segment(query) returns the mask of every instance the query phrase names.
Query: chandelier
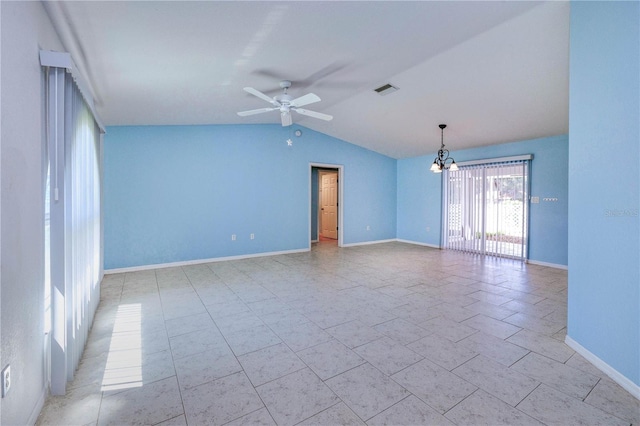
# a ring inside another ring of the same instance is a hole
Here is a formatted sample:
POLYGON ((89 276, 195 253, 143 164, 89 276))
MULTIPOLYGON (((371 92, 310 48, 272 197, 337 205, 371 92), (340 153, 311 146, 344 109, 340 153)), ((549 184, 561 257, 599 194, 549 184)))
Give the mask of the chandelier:
POLYGON ((435 159, 431 166, 430 170, 435 173, 441 173, 443 169, 447 169, 451 171, 457 171, 458 167, 453 158, 449 156, 449 150, 445 149, 445 146, 443 140, 443 132, 446 127, 446 124, 440 124, 439 127, 441 130, 441 146, 435 159))

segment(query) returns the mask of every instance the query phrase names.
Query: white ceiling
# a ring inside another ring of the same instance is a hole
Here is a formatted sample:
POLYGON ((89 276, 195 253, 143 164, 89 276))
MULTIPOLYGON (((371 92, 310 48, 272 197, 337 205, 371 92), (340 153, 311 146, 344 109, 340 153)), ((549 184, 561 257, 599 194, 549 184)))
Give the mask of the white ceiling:
POLYGON ((105 125, 280 123, 278 112, 239 118, 235 112, 270 106, 241 89, 248 85, 273 96, 279 93, 278 82, 284 78, 294 82, 289 92, 294 98, 313 91, 323 100, 307 108, 335 116, 330 123, 296 114, 293 122, 398 159, 436 152, 440 145, 439 123, 446 123, 445 144, 452 150, 568 133, 569 2, 434 2, 367 1, 349 2, 240 2, 184 2, 144 1, 140 2, 45 2, 46 8, 61 38, 92 86, 98 113, 105 125), (385 96, 378 95, 373 89, 389 82, 401 90, 385 96))

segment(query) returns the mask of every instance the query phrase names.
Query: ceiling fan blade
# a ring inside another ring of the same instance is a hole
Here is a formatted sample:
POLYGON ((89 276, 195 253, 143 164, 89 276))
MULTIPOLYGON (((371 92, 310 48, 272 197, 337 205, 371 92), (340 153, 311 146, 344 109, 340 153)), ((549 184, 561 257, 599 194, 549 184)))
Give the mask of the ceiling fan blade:
POLYGON ((288 112, 282 112, 281 115, 282 126, 284 127, 292 125, 292 118, 290 113, 288 112))
POLYGON ((237 114, 240 116, 248 116, 267 112, 279 109, 274 107, 275 108, 263 108, 245 111, 238 112, 237 114))
POLYGON ((296 80, 296 87, 305 87, 313 85, 327 77, 338 72, 347 67, 347 63, 336 61, 324 67, 310 75, 303 80, 296 80))
POLYGON ((265 77, 271 80, 279 81, 283 79, 282 76, 287 74, 285 73, 287 72, 281 72, 277 70, 271 69, 258 69, 251 72, 252 75, 256 75, 260 76, 265 77))
POLYGON ((329 121, 333 119, 333 116, 326 114, 300 108, 295 108, 294 110, 300 114, 324 120, 329 121))
POLYGON ((294 107, 299 107, 313 103, 318 102, 321 100, 317 95, 313 93, 310 93, 303 96, 299 97, 295 99, 290 102, 290 105, 294 107))
POLYGON ((276 101, 270 97, 259 91, 251 87, 246 87, 242 90, 245 90, 247 92, 276 106, 280 106, 280 104, 276 101))

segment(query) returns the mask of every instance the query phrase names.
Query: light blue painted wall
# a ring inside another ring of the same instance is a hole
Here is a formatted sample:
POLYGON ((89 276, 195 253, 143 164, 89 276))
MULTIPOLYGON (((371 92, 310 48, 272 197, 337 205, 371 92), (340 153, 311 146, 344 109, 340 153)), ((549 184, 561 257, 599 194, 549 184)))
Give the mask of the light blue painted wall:
POLYGON ((301 137, 292 135, 299 126, 284 128, 279 125, 222 125, 217 126, 153 126, 111 127, 107 129, 104 147, 105 268, 109 269, 308 248, 310 239, 310 163, 344 165, 344 244, 396 238, 396 160, 305 128, 301 137), (294 141, 292 147, 286 144, 288 137, 294 141), (237 235, 237 241, 231 241, 231 233, 237 235), (251 233, 255 234, 255 240, 248 239, 251 233))
POLYGON ((425 156, 398 160, 398 183, 397 196, 398 200, 397 211, 398 222, 397 227, 397 238, 440 247, 441 209, 441 198, 442 194, 441 185, 441 175, 430 172, 429 168, 436 154, 425 156))
MULTIPOLYGON (((567 219, 568 199, 568 136, 560 136, 510 143, 464 150, 455 150, 455 142, 451 145, 453 157, 459 162, 478 159, 503 157, 524 154, 534 154, 531 169, 531 195, 540 197, 541 203, 531 205, 530 218, 530 249, 529 258, 536 261, 559 265, 567 265, 568 229, 567 219), (558 198, 558 202, 543 202, 542 198, 558 198)), ((433 245, 439 246, 441 235, 441 204, 442 186, 441 175, 430 172, 429 168, 435 155, 398 160, 398 205, 397 209, 398 223, 398 238, 433 245)))
POLYGON ((640 7, 637 2, 571 2, 569 184, 571 189, 569 208, 569 271, 568 336, 640 387, 640 233, 638 212, 639 208, 640 156, 639 147, 640 87, 639 21, 640 7))

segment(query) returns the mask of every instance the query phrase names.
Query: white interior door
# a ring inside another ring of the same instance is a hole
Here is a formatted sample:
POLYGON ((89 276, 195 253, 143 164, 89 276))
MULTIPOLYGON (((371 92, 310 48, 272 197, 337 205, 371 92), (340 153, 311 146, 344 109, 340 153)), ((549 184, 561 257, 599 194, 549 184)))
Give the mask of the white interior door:
POLYGON ((319 176, 321 180, 320 187, 320 208, 321 206, 320 223, 321 235, 326 238, 337 239, 338 235, 338 172, 321 172, 319 176))

